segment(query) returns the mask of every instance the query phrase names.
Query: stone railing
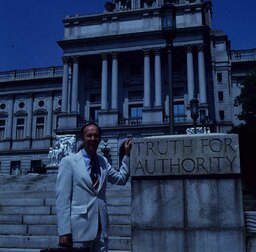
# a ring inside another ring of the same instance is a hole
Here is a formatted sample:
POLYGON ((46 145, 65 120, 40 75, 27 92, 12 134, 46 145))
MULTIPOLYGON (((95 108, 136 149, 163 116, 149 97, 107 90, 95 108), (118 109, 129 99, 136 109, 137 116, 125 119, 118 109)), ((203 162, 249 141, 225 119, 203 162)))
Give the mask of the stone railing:
POLYGON ((247 50, 231 50, 231 61, 234 62, 251 61, 256 61, 256 49, 249 49, 247 50))
POLYGON ((63 68, 62 66, 57 66, 59 67, 38 68, 29 69, 21 70, 17 70, 2 72, 0 72, 0 82, 12 81, 27 80, 34 79, 49 78, 62 77, 63 73, 63 68))
POLYGON ((206 1, 204 0, 171 0, 173 1, 168 1, 174 4, 178 4, 176 5, 181 4, 193 4, 198 3, 196 4, 201 3, 206 1))
MULTIPOLYGON (((143 121, 142 118, 143 117, 135 117, 125 118, 121 117, 120 119, 119 117, 119 126, 132 126, 141 125, 143 121)), ((177 123, 186 123, 187 121, 187 116, 184 114, 176 114, 174 117, 174 122, 177 123)), ((169 123, 169 118, 168 116, 164 116, 163 121, 163 123, 169 123)))
POLYGON ((142 118, 140 117, 135 117, 125 118, 121 117, 120 119, 119 117, 119 125, 122 126, 134 126, 142 124, 142 118))
MULTIPOLYGON (((185 114, 175 114, 174 117, 174 123, 186 123, 187 121, 187 115, 185 114)), ((169 116, 164 116, 164 123, 169 123, 169 116)))

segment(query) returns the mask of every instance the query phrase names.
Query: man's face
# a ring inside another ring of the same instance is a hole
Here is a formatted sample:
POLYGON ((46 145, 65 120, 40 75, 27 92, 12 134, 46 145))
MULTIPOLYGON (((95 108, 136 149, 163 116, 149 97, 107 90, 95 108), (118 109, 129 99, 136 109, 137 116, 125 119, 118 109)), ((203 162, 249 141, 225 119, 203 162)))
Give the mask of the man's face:
POLYGON ((94 125, 90 125, 84 128, 83 141, 84 139, 84 148, 88 154, 92 155, 96 154, 97 149, 99 144, 101 140, 101 137, 98 128, 94 125))

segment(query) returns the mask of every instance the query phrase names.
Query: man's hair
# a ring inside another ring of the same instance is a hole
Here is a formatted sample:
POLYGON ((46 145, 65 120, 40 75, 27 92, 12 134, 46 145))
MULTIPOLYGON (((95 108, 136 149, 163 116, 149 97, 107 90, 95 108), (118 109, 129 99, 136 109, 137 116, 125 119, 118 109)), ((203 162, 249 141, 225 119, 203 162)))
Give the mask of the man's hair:
POLYGON ((84 129, 89 126, 94 125, 96 128, 97 126, 97 128, 99 132, 100 138, 102 134, 101 133, 101 129, 98 124, 97 124, 94 122, 89 122, 85 124, 81 129, 80 133, 80 137, 83 141, 84 133, 84 129))

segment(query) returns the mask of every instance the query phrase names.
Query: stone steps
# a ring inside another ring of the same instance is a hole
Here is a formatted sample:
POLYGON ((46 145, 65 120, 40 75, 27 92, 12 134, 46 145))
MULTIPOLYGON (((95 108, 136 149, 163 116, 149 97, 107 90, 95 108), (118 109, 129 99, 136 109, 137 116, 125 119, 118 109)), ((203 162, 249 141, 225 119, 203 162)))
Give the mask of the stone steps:
MULTIPOLYGON (((1 252, 3 248, 27 248, 42 249, 52 247, 52 248, 57 247, 58 241, 58 236, 56 235, 26 235, 28 236, 20 235, 0 235, 0 242, 1 246, 0 250, 1 252)), ((130 237, 109 237, 109 248, 113 250, 125 250, 127 251, 131 246, 131 241, 130 237)))
MULTIPOLYGON (((39 252, 42 250, 40 249, 32 249, 26 248, 28 249, 23 248, 22 251, 19 247, 18 249, 14 248, 2 248, 0 251, 1 252, 39 252)), ((109 252, 127 252, 127 250, 114 250, 110 249, 109 252)))
MULTIPOLYGON (((37 235, 46 235, 44 234, 51 235, 57 235, 57 225, 55 224, 46 224, 42 225, 34 224, 13 224, 15 223, 10 224, 2 223, 0 227, 0 234, 3 235, 32 235, 30 234, 37 235)), ((131 230, 129 226, 127 225, 110 224, 110 236, 118 237, 116 236, 125 237, 130 237, 131 235, 131 230)))
POLYGON ((27 249, 23 248, 22 251, 19 247, 18 249, 16 248, 1 248, 0 252, 1 251, 2 252, 40 252, 40 249, 27 249))
MULTIPOLYGON (((55 187, 56 175, 52 174, 50 175, 44 175, 8 176, 0 176, 0 252, 18 252, 39 252, 41 249, 49 247, 57 247, 58 240, 56 211, 55 206, 55 187)), ((131 207, 130 182, 125 186, 118 186, 108 185, 107 194, 110 223, 110 228, 109 251, 122 252, 127 252, 131 250, 131 207)))

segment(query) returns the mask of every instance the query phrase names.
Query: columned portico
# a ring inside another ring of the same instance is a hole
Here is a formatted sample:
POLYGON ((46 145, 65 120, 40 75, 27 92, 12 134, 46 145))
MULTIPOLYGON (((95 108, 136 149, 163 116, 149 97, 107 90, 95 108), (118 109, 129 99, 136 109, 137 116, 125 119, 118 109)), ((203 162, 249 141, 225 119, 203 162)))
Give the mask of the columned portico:
POLYGON ((73 57, 73 64, 72 79, 71 77, 72 83, 71 87, 70 89, 69 80, 69 76, 70 68, 69 64, 70 62, 70 58, 64 56, 63 61, 63 65, 64 63, 63 70, 62 92, 62 102, 61 113, 58 117, 58 130, 64 130, 64 131, 72 129, 77 128, 78 112, 78 73, 79 75, 78 66, 78 57, 73 57))
POLYGON ((192 46, 188 46, 186 47, 187 57, 187 85, 188 101, 186 102, 190 103, 189 102, 194 96, 194 74, 193 57, 193 50, 192 52, 193 47, 192 46))
POLYGON ((68 113, 68 88, 69 70, 69 59, 66 57, 64 57, 63 60, 63 72, 62 89, 62 99, 61 112, 64 113, 68 113))
POLYGON ((78 110, 78 78, 79 70, 78 61, 78 57, 73 57, 73 64, 72 81, 72 88, 71 105, 71 113, 77 114, 78 110))
POLYGON ((102 54, 102 76, 101 97, 101 111, 99 111, 99 124, 102 126, 110 126, 117 125, 118 123, 118 69, 118 53, 116 52, 111 53, 112 59, 111 81, 111 104, 107 104, 110 99, 108 99, 108 61, 107 54, 102 54), (110 105, 110 110, 109 108, 110 105))
POLYGON ((108 100, 107 91, 108 73, 108 67, 107 54, 102 54, 102 69, 101 86, 101 109, 102 111, 106 111, 107 109, 107 104, 108 100))
POLYGON ((111 92, 112 96, 111 103, 111 110, 118 110, 118 64, 117 53, 113 53, 112 56, 112 83, 111 92))
POLYGON ((198 46, 198 67, 199 85, 199 101, 202 105, 203 104, 207 103, 206 88, 206 79, 205 68, 204 51, 204 45, 202 44, 198 46))
POLYGON ((149 108, 151 107, 150 102, 150 97, 151 99, 150 92, 150 53, 149 55, 150 51, 148 50, 144 50, 144 94, 143 107, 145 108, 149 108))
POLYGON ((144 92, 143 109, 142 114, 143 120, 143 124, 151 124, 162 123, 163 119, 162 96, 162 84, 161 69, 161 65, 160 48, 153 49, 154 53, 154 71, 153 69, 154 75, 154 105, 152 109, 151 102, 151 83, 150 50, 145 48, 144 53, 144 92))
POLYGON ((160 53, 160 49, 157 49, 154 51, 155 55, 155 107, 162 107, 162 86, 161 69, 161 62, 160 53))
POLYGON ((118 63, 117 52, 114 52, 111 54, 112 58, 111 83, 111 99, 109 99, 108 88, 108 55, 104 53, 104 54, 100 55, 102 56, 102 66, 101 87, 101 111, 99 111, 99 124, 104 127, 105 126, 110 126, 117 125, 118 123, 118 63), (111 104, 107 104, 109 100, 111 100, 111 104))

